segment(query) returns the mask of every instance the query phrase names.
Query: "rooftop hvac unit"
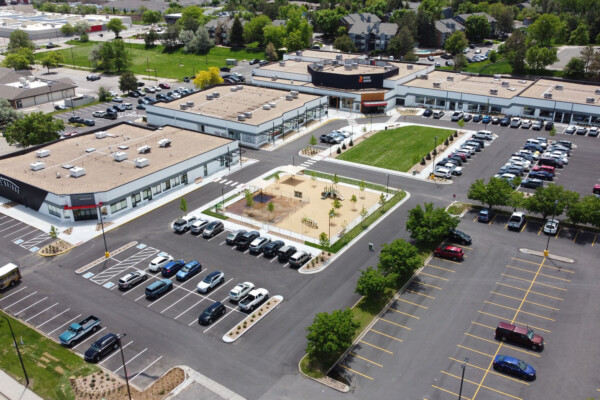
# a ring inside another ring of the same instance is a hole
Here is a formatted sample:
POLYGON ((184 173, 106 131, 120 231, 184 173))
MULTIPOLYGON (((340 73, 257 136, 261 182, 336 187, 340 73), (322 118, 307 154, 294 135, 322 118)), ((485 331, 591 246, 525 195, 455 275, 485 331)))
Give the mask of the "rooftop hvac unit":
POLYGON ((296 52, 296 56, 302 56, 302 51, 298 50, 296 52))
POLYGON ((186 104, 188 108, 192 108, 194 106, 194 102, 192 101, 187 101, 186 104))
POLYGON ((600 89, 596 89, 595 92, 596 95, 600 95, 600 89))
POLYGON ((339 61, 343 60, 343 55, 339 54, 336 55, 336 60, 340 60, 339 61))
POLYGON ((137 168, 142 168, 149 165, 149 160, 145 158, 141 157, 134 159, 134 163, 137 168))
POLYGON ((139 154, 146 154, 150 152, 151 148, 151 146, 147 145, 146 145, 139 147, 137 150, 139 154))
POLYGON ((277 80, 277 76, 272 76, 271 79, 272 81, 276 81, 277 80))
POLYGON ((35 80, 35 76, 29 76, 27 77, 30 82, 34 82, 35 80))
POLYGON ((452 82, 454 82, 454 77, 452 76, 447 76, 447 81, 452 82))
POLYGON ((159 147, 162 148, 170 147, 171 143, 171 140, 166 138, 159 140, 158 143, 159 147))
POLYGON ((90 148, 86 148, 85 151, 87 153, 91 153, 97 150, 95 149, 97 148, 91 147, 90 148))
POLYGON ((502 87, 509 87, 509 82, 507 81, 503 81, 501 84, 502 87))
POLYGON ((286 94, 285 98, 286 98, 287 101, 291 101, 293 100, 293 96, 290 94, 286 94))
POLYGON ((187 108, 188 108, 186 103, 181 103, 180 106, 180 110, 187 110, 187 108))
POLYGON ((37 161, 39 162, 30 163, 30 168, 32 171, 36 171, 41 170, 45 168, 45 163, 37 161))
POLYGON ((385 65, 387 66, 384 66, 384 70, 387 71, 389 71, 393 69, 393 66, 389 65, 385 65))
POLYGON ((494 74, 494 78, 497 79, 501 79, 501 75, 499 74, 494 74))
POLYGON ((587 97, 586 99, 586 103, 595 103, 595 98, 591 97, 587 97))
POLYGON ((344 67, 345 70, 352 70, 352 65, 350 64, 345 64, 344 67))
POLYGON ((544 94, 544 98, 547 99, 552 99, 552 93, 547 92, 545 93, 544 94))
POLYGON ((298 98, 299 92, 297 91, 290 91, 290 95, 291 94, 293 98, 298 98))
POLYGON ((439 88, 441 87, 441 83, 439 82, 433 82, 433 87, 435 88, 439 88))
POLYGON ((527 81, 525 80, 519 80, 518 82, 521 84, 527 84, 527 81))
POLYGON ((240 114, 237 117, 239 122, 240 121, 244 121, 246 120, 246 116, 244 114, 240 114))
POLYGON ((265 104, 262 106, 263 110, 270 110, 271 108, 269 104, 265 104))
POLYGON ((422 75, 418 75, 418 78, 424 80, 428 80, 428 75, 424 74, 420 74, 422 75))
POLYGON ((213 94, 207 94, 206 96, 206 100, 213 100, 214 97, 213 94))
POLYGON ((244 115, 247 119, 252 118, 253 114, 252 112, 244 112, 244 115))
POLYGON ((47 157, 50 155, 50 150, 46 149, 36 150, 36 155, 38 158, 42 158, 47 157))
POLYGON ((20 77, 19 80, 20 83, 22 84, 26 82, 26 78, 24 77, 20 77))
POLYGON ((414 66, 410 64, 408 65, 407 66, 407 70, 413 70, 414 66))
POLYGON ((96 138, 99 139, 105 138, 107 136, 107 132, 103 131, 98 131, 100 132, 96 132, 95 135, 96 138))
POLYGON ((490 94, 493 95, 497 95, 498 93, 498 89, 490 89, 490 94))
POLYGON ((286 65, 285 61, 280 61, 279 64, 280 67, 285 67, 285 63, 286 65))
POLYGON ((564 85, 557 84, 556 86, 555 84, 555 89, 558 90, 562 91, 564 87, 562 86, 564 85))
POLYGON ((214 99, 216 99, 220 97, 220 93, 218 92, 213 92, 212 95, 214 99))
POLYGON ((113 154, 114 160, 119 162, 122 161, 126 160, 128 157, 127 153, 120 151, 113 154))
POLYGON ((354 69, 358 69, 358 65, 360 64, 357 63, 352 63, 352 68, 354 69))
POLYGON ((125 145, 120 145, 119 144, 118 149, 123 150, 125 150, 129 148, 129 146, 125 145))
POLYGON ((70 172, 70 176, 74 178, 77 178, 82 176, 85 175, 85 169, 80 167, 74 167, 69 170, 70 172))
POLYGON ((278 105, 274 102, 270 102, 268 103, 271 108, 276 108, 276 105, 278 105))
POLYGON ((243 90, 244 86, 242 85, 237 85, 237 89, 239 90, 243 90))
POLYGON ((230 89, 231 92, 237 92, 237 90, 238 90, 236 86, 232 86, 230 89))

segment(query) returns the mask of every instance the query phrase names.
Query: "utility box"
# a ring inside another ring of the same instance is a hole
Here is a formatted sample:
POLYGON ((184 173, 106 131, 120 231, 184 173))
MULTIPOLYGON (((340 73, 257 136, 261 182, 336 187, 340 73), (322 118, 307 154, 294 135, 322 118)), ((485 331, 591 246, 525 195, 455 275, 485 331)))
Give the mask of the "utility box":
POLYGON ((50 155, 50 150, 46 149, 41 149, 36 151, 36 155, 38 158, 42 158, 47 157, 50 155))
POLYGON ((149 160, 145 158, 141 157, 134 159, 135 166, 138 168, 142 168, 149 165, 149 160))
POLYGON ((237 63, 237 59, 226 59, 226 65, 232 65, 237 66, 238 62, 237 63))
POLYGON ((41 170, 45 168, 45 163, 37 161, 39 162, 30 163, 30 168, 32 171, 36 171, 41 170))
POLYGON ((122 161, 126 160, 128 157, 127 153, 125 152, 120 151, 115 153, 114 154, 114 160, 119 162, 122 161))
POLYGON ((76 178, 85 175, 85 169, 80 167, 74 167, 69 170, 70 172, 70 176, 76 178))

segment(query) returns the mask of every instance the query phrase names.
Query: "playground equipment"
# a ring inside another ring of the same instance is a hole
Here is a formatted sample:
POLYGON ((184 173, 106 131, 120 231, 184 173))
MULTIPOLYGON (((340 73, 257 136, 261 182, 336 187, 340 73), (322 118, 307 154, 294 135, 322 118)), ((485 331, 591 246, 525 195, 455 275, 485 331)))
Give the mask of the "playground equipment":
POLYGON ((332 187, 325 187, 324 190, 321 195, 322 195, 322 199, 325 199, 329 197, 336 199, 336 198, 342 201, 344 200, 344 198, 334 186, 330 186, 332 187))

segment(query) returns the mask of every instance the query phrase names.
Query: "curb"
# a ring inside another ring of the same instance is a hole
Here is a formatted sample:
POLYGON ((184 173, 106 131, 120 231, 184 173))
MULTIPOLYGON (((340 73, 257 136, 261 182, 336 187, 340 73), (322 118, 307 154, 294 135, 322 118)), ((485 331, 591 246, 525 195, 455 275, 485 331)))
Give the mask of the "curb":
MULTIPOLYGON (((278 303, 273 306, 273 307, 262 313, 262 315, 257 318, 255 322, 246 329, 243 330, 237 337, 233 339, 227 335, 232 332, 235 328, 230 329, 224 336, 223 334, 222 340, 226 343, 233 343, 242 336, 254 326, 263 318, 273 310, 280 304, 281 304, 283 300, 283 296, 279 295, 271 296, 271 299, 277 299, 278 303)), ((262 306, 268 302, 268 298, 263 305, 259 308, 250 312, 246 318, 245 318, 236 325, 243 325, 244 322, 252 317, 252 314, 257 313, 261 310, 262 306)))
POLYGON ((323 378, 315 378, 310 376, 306 374, 302 371, 301 364, 302 360, 308 356, 308 354, 305 354, 300 360, 298 363, 298 369, 303 376, 307 378, 312 380, 329 387, 340 392, 345 393, 349 392, 350 388, 348 385, 341 383, 343 382, 335 381, 343 385, 343 388, 341 389, 330 384, 323 378))
MULTIPOLYGON (((69 244, 72 246, 67 249, 61 252, 53 254, 42 254, 41 251, 45 248, 51 245, 52 245, 52 243, 48 245, 47 245, 42 248, 37 252, 39 256, 46 257, 52 257, 61 255, 66 253, 70 251, 78 245, 69 244)), ((67 243, 69 242, 64 241, 67 243)))
MULTIPOLYGON (((576 262, 572 259, 565 257, 549 254, 547 258, 568 263, 573 263, 576 262)), ((537 256, 542 257, 546 257, 543 252, 528 249, 522 248, 518 250, 523 253, 537 256)))
MULTIPOLYGON (((75 271, 76 274, 80 274, 92 268, 98 264, 102 262, 111 258, 112 256, 108 258, 103 257, 96 259, 96 260, 80 268, 75 271)), ((133 241, 117 249, 110 254, 114 255, 118 254, 138 244, 138 242, 137 241, 133 241)))

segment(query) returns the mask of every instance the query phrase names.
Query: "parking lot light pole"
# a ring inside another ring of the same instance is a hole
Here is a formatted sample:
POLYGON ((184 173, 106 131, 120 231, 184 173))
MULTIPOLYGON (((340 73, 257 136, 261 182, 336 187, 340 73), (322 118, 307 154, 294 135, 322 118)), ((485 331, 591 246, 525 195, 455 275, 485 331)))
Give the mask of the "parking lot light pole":
MULTIPOLYGON (((548 257, 549 253, 548 248, 549 246, 550 234, 548 234, 547 242, 546 247, 544 251, 544 257, 548 257)), ((554 205, 552 217, 552 220, 554 220, 556 211, 557 203, 558 205, 558 200, 555 200, 554 205)))
POLYGON ((125 360, 124 355, 122 343, 122 338, 126 336, 126 333, 122 333, 124 334, 118 335, 119 345, 122 361, 125 376, 128 393, 129 400, 132 400, 129 383, 125 360))
POLYGON ((461 400, 463 384, 466 367, 467 362, 468 364, 469 358, 467 357, 466 356, 462 365, 461 364, 462 372, 462 373, 460 385, 458 400, 461 400))
POLYGON ((9 327, 13 340, 14 345, 16 349, 18 355, 23 371, 26 381, 26 386, 30 385, 29 384, 29 379, 25 369, 21 354, 19 349, 17 343, 12 326, 8 317, 4 315, 0 315, 1 316, 8 322, 9 327))
POLYGON ((435 136, 434 139, 434 145, 433 156, 432 171, 432 175, 435 168, 435 159, 437 151, 436 149, 437 147, 437 136, 435 136))
POLYGON ((110 254, 107 248, 107 244, 106 241, 104 228, 103 224, 102 211, 101 209, 102 203, 101 203, 97 205, 97 206, 100 217, 101 223, 102 233, 105 249, 105 258, 109 258, 110 256, 110 254))

